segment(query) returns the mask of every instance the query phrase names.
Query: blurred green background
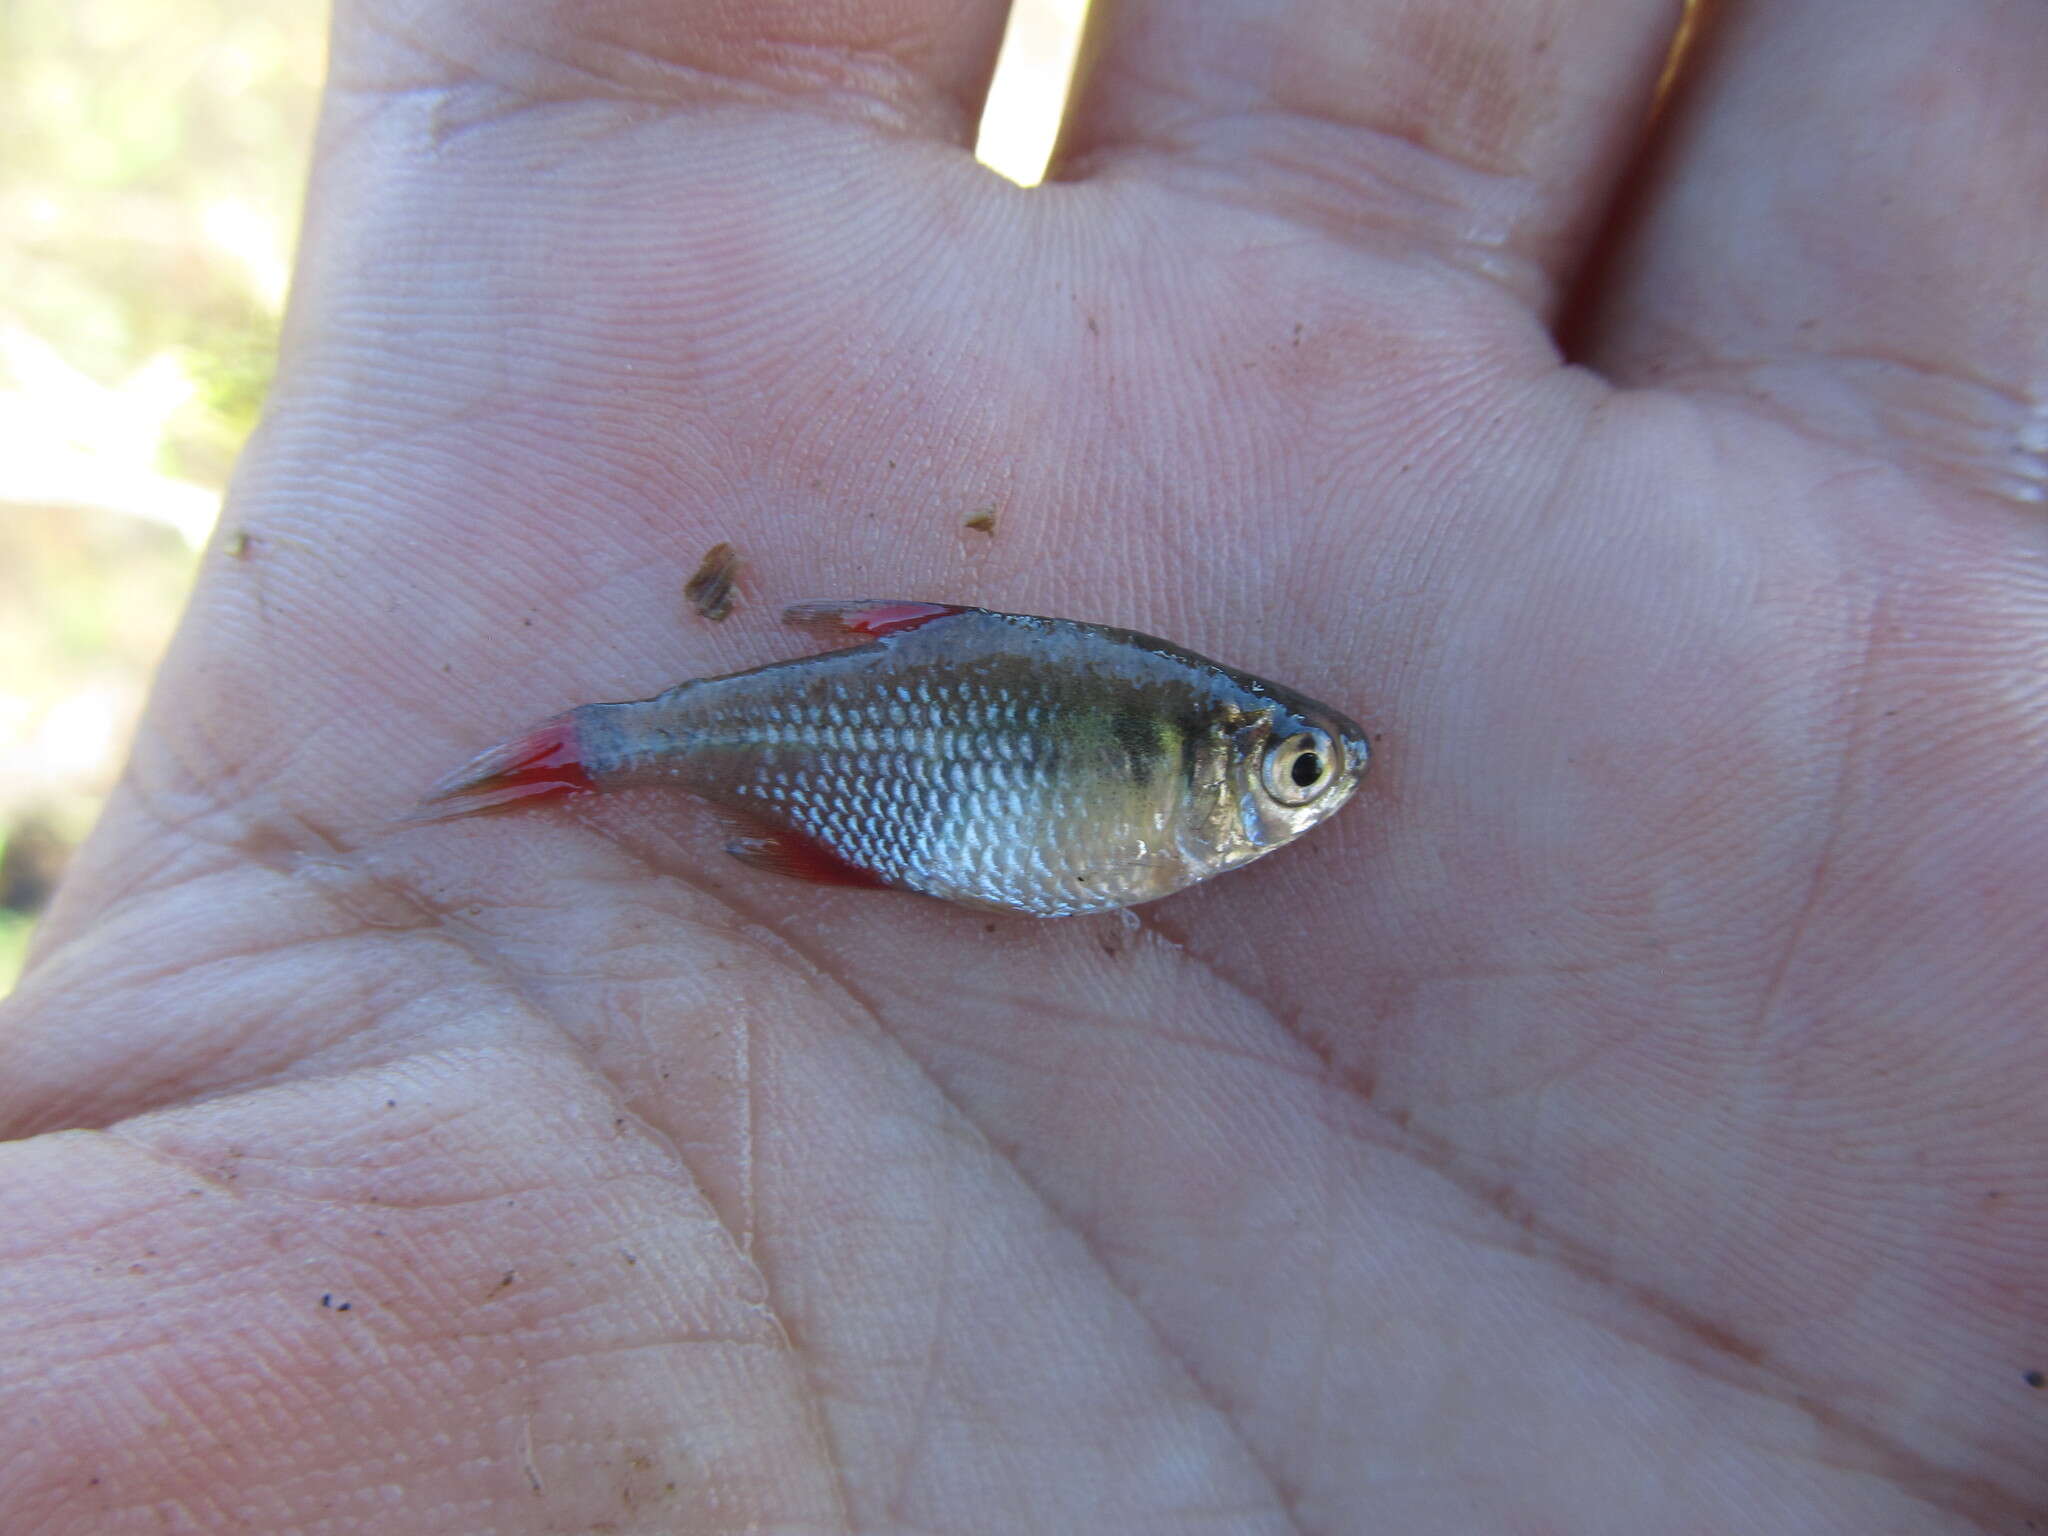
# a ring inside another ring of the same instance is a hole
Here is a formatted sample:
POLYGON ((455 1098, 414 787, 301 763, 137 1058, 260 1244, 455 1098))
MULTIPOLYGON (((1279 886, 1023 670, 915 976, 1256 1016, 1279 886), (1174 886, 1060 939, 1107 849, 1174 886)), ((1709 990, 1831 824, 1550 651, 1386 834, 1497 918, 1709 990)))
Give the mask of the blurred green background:
POLYGON ((10 0, 0 7, 0 992, 12 985, 35 913, 114 778, 153 666, 173 626, 234 457, 259 411, 270 372, 323 59, 324 10, 228 0, 10 0))
MULTIPOLYGON (((117 774, 153 668, 174 626, 236 454, 259 413, 272 368, 324 58, 326 9, 241 0, 0 0, 0 995, 14 984, 35 916, 117 774)), ((1087 0, 1017 0, 977 151, 986 162, 1021 183, 1041 176, 1087 0)))

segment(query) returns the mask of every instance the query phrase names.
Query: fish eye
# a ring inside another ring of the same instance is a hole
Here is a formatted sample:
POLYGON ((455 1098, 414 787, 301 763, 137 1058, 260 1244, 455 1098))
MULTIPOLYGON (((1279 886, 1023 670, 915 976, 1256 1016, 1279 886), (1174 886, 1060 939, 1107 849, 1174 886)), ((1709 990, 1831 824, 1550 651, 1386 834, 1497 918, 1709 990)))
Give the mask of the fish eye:
POLYGON ((1312 728, 1279 739, 1268 747, 1262 765, 1263 786, 1271 797, 1282 804, 1294 806, 1307 804, 1317 798, 1334 778, 1337 767, 1337 753, 1330 738, 1322 731, 1312 728))

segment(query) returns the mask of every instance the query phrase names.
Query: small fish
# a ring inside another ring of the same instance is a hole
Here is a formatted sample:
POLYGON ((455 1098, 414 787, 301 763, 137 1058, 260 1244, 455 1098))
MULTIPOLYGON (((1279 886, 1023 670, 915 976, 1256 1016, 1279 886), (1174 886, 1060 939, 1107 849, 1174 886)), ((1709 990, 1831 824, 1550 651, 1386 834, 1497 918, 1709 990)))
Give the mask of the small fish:
POLYGON ((720 808, 746 829, 726 850, 747 864, 819 882, 908 889, 977 907, 1050 917, 1120 908, 1162 897, 1286 845, 1349 800, 1370 760, 1365 732, 1350 719, 1301 695, 1131 630, 909 600, 802 603, 784 613, 789 622, 864 644, 723 676, 687 681, 649 700, 581 705, 484 754, 435 785, 422 805, 445 817, 569 791, 671 785, 720 808))

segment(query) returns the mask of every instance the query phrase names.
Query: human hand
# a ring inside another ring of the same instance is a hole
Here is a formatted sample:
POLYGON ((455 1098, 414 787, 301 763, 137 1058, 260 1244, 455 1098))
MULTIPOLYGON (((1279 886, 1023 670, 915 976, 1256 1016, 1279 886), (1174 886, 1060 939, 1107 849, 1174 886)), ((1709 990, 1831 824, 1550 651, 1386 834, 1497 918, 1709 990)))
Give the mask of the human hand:
POLYGON ((710 1531, 1921 1532, 2047 1528, 2048 1329, 2041 886, 2048 731, 2045 13, 2017 5, 1728 4, 1653 158, 1634 158, 1672 7, 1635 1, 1120 5, 1083 82, 1056 185, 1021 192, 973 165, 964 148, 1002 16, 990 5, 345 0, 285 364, 122 788, 62 895, 0 1037, 2 1530, 25 1533, 710 1531), (1380 734, 1373 775, 1333 824, 1260 864, 1119 922, 999 920, 907 896, 806 888, 732 866, 697 815, 645 793, 434 827, 399 820, 436 775, 544 713, 806 650, 769 617, 785 599, 924 596, 1139 626, 1325 698, 1380 734), (750 558, 739 617, 715 631, 683 613, 679 583, 718 538, 750 558))

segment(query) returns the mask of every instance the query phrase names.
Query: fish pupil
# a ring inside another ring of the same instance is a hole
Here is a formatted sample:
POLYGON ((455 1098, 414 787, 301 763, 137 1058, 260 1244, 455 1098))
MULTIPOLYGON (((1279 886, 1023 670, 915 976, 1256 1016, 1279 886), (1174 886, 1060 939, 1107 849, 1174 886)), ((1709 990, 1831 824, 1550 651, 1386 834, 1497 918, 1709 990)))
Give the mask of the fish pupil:
POLYGON ((1293 783, 1300 788, 1311 787, 1320 780, 1323 771, 1319 756, 1314 751, 1305 751, 1297 756, 1292 763, 1290 773, 1293 783))

